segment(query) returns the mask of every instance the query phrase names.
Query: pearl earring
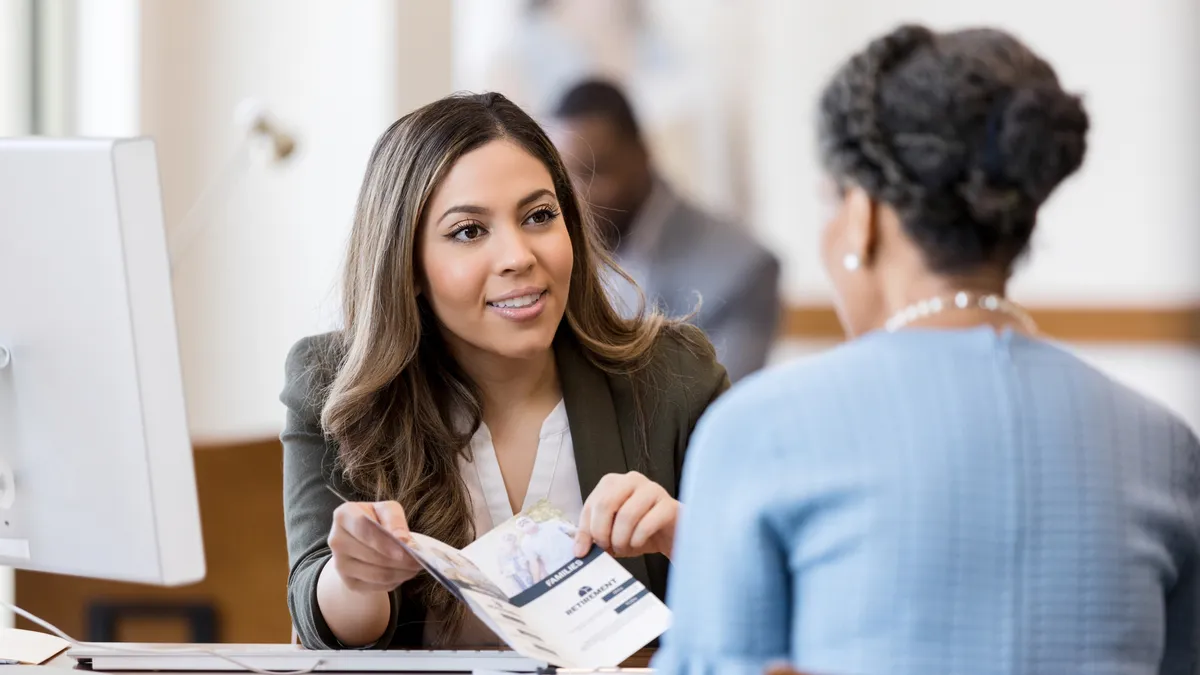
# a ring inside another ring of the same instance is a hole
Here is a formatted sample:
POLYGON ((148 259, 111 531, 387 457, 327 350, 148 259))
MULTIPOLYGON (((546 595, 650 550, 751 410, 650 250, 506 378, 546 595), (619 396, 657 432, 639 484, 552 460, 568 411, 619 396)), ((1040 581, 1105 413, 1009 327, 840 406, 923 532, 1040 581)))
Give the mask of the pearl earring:
POLYGON ((857 254, 849 253, 844 256, 843 263, 844 268, 848 271, 857 271, 861 265, 861 259, 857 254))

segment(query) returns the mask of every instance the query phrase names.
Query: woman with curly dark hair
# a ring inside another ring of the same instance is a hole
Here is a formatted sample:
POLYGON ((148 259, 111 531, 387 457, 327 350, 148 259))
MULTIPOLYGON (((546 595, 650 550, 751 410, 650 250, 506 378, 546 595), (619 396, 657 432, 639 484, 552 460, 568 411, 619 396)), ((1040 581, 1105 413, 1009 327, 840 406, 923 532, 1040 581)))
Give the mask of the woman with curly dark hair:
POLYGON ((824 91, 819 108, 820 148, 829 183, 830 211, 821 245, 844 325, 853 340, 827 354, 756 376, 714 404, 693 435, 682 487, 686 511, 679 530, 668 597, 677 621, 655 663, 659 673, 762 673, 768 664, 783 660, 807 672, 903 675, 910 673, 1196 673, 1200 632, 1200 447, 1194 434, 1173 415, 1040 336, 1030 316, 1004 296, 1013 265, 1027 249, 1042 203, 1083 162, 1089 120, 1079 98, 1063 90, 1051 66, 1010 35, 993 29, 941 33, 908 25, 874 41, 842 66, 824 91))

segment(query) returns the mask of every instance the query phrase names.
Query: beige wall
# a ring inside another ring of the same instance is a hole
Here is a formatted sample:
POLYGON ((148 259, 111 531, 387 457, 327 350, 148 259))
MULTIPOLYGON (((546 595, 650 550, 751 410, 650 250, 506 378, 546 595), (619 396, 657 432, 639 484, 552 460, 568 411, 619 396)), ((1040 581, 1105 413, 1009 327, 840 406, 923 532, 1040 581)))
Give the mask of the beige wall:
POLYGON ((339 0, 143 0, 141 14, 139 129, 158 140, 168 227, 176 229, 182 220, 208 223, 176 267, 175 289, 191 427, 197 442, 227 442, 266 437, 278 433, 283 411, 277 400, 286 350, 299 336, 328 329, 336 312, 336 274, 366 159, 377 135, 403 112, 449 91, 449 9, 439 1, 339 0), (259 99, 299 141, 299 152, 284 165, 274 166, 246 148, 234 114, 241 101, 259 99), (208 186, 212 188, 189 218, 188 211, 208 186))
POLYGON ((1200 185, 1200 84, 1200 4, 1192 0, 1160 0, 1133 8, 1124 0, 1099 0, 1082 5, 1072 0, 842 0, 752 0, 741 3, 670 0, 638 2, 644 21, 632 30, 614 17, 614 9, 631 4, 560 0, 559 25, 575 31, 559 45, 531 32, 520 33, 522 0, 456 0, 455 86, 502 89, 538 111, 544 111, 553 93, 537 87, 557 86, 566 75, 591 70, 624 80, 647 123, 655 149, 668 174, 700 201, 738 216, 786 259, 786 295, 795 302, 823 304, 830 294, 815 252, 819 224, 813 114, 818 93, 835 66, 869 39, 904 21, 921 21, 941 30, 986 24, 1011 30, 1054 63, 1067 86, 1084 94, 1093 119, 1092 145, 1084 170, 1060 191, 1045 210, 1032 261, 1016 280, 1015 295, 1032 304, 1107 305, 1163 305, 1200 302, 1200 201, 1193 186, 1200 185))
MULTIPOLYGON (((669 177, 707 206, 730 210, 785 259, 786 297, 793 303, 825 305, 831 294, 815 252, 820 230, 813 114, 818 93, 837 64, 872 37, 908 19, 943 29, 989 24, 1012 31, 1053 62, 1066 86, 1083 93, 1092 116, 1091 146, 1085 167, 1046 207, 1030 263, 1019 272, 1014 289, 1017 298, 1032 305, 1151 307, 1200 304, 1200 158, 1200 77, 1200 5, 1193 0, 1163 0, 1131 8, 1125 0, 1101 0, 1083 5, 1072 0, 842 0, 752 0, 743 3, 673 0, 642 1, 642 34, 630 34, 613 12, 626 3, 603 5, 582 0, 562 0, 561 24, 574 31, 562 56, 536 32, 520 31, 522 0, 455 0, 455 84, 472 89, 498 88, 541 113, 549 106, 548 92, 536 89, 587 69, 623 80, 643 116, 658 158, 669 177), (671 77, 659 77, 636 70, 643 63, 653 64, 671 77), (657 32, 663 42, 649 51, 641 41, 657 32), (560 58, 544 64, 529 56, 540 51, 560 58)), ((1086 356, 1113 375, 1158 398, 1200 427, 1200 350, 1158 345, 1081 346, 1086 356)), ((777 362, 822 349, 829 344, 783 341, 774 356, 777 362)))
MULTIPOLYGON (((175 286, 192 431, 201 443, 244 440, 277 434, 282 411, 277 401, 283 356, 294 338, 332 326, 336 310, 336 274, 365 158, 377 134, 402 112, 458 88, 514 87, 514 97, 542 108, 548 103, 501 76, 519 0, 359 0, 112 0, 79 5, 76 117, 82 134, 150 134, 158 140, 169 233, 178 241, 181 220, 208 225, 178 265, 175 286), (233 110, 247 97, 261 100, 299 139, 301 149, 292 162, 276 167, 244 148, 233 110), (189 213, 207 186, 206 200, 189 213)), ((1152 305, 1200 301, 1200 203, 1192 186, 1200 184, 1200 80, 1192 76, 1200 39, 1200 6, 1190 0, 1162 0, 1131 12, 1122 0, 1101 0, 1087 6, 1088 30, 1077 30, 1081 8, 1069 0, 1016 0, 992 2, 849 0, 839 3, 756 0, 733 7, 717 0, 644 2, 646 25, 663 36, 666 56, 642 50, 634 39, 591 37, 601 67, 619 72, 657 63, 638 90, 654 122, 659 153, 672 175, 702 201, 740 217, 785 259, 787 297, 795 302, 826 303, 829 289, 816 263, 817 219, 811 112, 816 93, 835 64, 869 37, 905 18, 918 18, 940 28, 990 22, 1014 30, 1055 62, 1068 86, 1084 91, 1094 116, 1093 148, 1085 169, 1048 207, 1032 264, 1018 279, 1017 296, 1032 303, 1152 305)), ((548 62, 562 56, 534 43, 529 51, 548 62)))
POLYGON ((1200 5, 1192 0, 1162 0, 1133 7, 1123 0, 1101 0, 1082 4, 1068 0, 1008 0, 1004 2, 944 0, 848 0, 832 3, 756 0, 757 36, 752 100, 754 223, 767 241, 787 256, 788 296, 799 302, 822 303, 828 299, 828 287, 816 260, 817 205, 813 189, 819 177, 814 161, 813 112, 815 98, 833 66, 868 39, 904 20, 919 20, 940 29, 989 24, 1011 30, 1054 63, 1067 87, 1083 92, 1093 120, 1092 143, 1084 170, 1060 191, 1045 210, 1031 264, 1018 276, 1015 296, 1033 304, 1164 304, 1200 301, 1200 202, 1194 187, 1200 183, 1200 78, 1195 76, 1200 57, 1200 5))
POLYGON ((531 23, 525 11, 527 0, 453 0, 455 38, 453 47, 455 88, 474 91, 495 90, 504 93, 548 126, 554 123, 549 115, 563 90, 582 77, 598 75, 624 83, 661 171, 681 190, 699 203, 732 216, 745 215, 744 145, 738 109, 741 81, 751 63, 746 58, 748 15, 740 4, 716 0, 604 0, 556 0, 556 7, 531 23))
MULTIPOLYGON (((1192 0, 1163 0, 1132 7, 1121 0, 1104 0, 1083 4, 1067 0, 958 1, 954 0, 846 0, 836 3, 755 0, 756 68, 750 73, 751 199, 757 232, 786 258, 788 295, 793 302, 823 304, 829 301, 829 287, 817 262, 818 210, 813 189, 819 177, 814 157, 812 105, 832 67, 871 37, 905 20, 917 20, 942 29, 987 24, 1009 29, 1053 62, 1066 86, 1082 92, 1092 117, 1091 147, 1083 170, 1060 190, 1044 211, 1029 264, 1019 272, 1013 290, 1017 299, 1032 305, 1150 307, 1200 304, 1200 160, 1200 5, 1192 0)), ((1078 345, 1072 346, 1108 374, 1158 399, 1200 429, 1200 348, 1148 344, 1078 345)), ((825 348, 827 344, 784 341, 774 356, 778 362, 825 348)))

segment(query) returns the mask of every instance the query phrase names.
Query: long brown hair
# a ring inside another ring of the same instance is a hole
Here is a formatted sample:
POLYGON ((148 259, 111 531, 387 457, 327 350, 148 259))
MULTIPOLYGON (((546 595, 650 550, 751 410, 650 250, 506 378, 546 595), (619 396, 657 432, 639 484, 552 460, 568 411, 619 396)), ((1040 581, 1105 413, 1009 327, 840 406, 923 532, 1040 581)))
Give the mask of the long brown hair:
MULTIPOLYGON (((393 499, 404 505, 411 529, 461 548, 474 539, 471 505, 457 463, 482 419, 481 397, 475 386, 447 353, 428 303, 416 291, 421 275, 416 242, 428 200, 459 157, 496 139, 514 141, 542 162, 551 175, 575 257, 561 334, 570 332, 590 361, 606 372, 632 375, 646 371, 657 339, 676 324, 641 304, 636 318, 622 319, 607 295, 600 270, 609 267, 628 280, 611 259, 581 204, 555 147, 535 121, 500 94, 453 95, 422 107, 396 121, 379 138, 370 157, 356 209, 343 276, 344 328, 328 361, 335 374, 327 392, 320 420, 326 433, 336 444, 343 474, 360 494, 376 500, 393 499), (469 426, 454 422, 465 412, 469 426)), ((462 607, 443 589, 422 576, 408 589, 446 617, 442 641, 457 633, 464 615, 462 607)))

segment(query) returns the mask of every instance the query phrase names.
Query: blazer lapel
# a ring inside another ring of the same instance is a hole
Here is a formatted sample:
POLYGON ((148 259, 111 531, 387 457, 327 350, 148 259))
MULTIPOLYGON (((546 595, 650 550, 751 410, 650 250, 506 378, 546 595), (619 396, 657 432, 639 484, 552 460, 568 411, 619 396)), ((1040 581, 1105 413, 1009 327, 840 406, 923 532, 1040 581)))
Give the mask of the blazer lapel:
MULTIPOLYGON (((624 474, 630 470, 623 436, 632 437, 632 434, 623 434, 606 374, 588 360, 570 331, 564 327, 555 340, 556 362, 571 434, 581 493, 585 502, 603 476, 611 473, 624 474)), ((643 556, 618 560, 635 578, 649 589, 650 583, 647 566, 643 556)))

